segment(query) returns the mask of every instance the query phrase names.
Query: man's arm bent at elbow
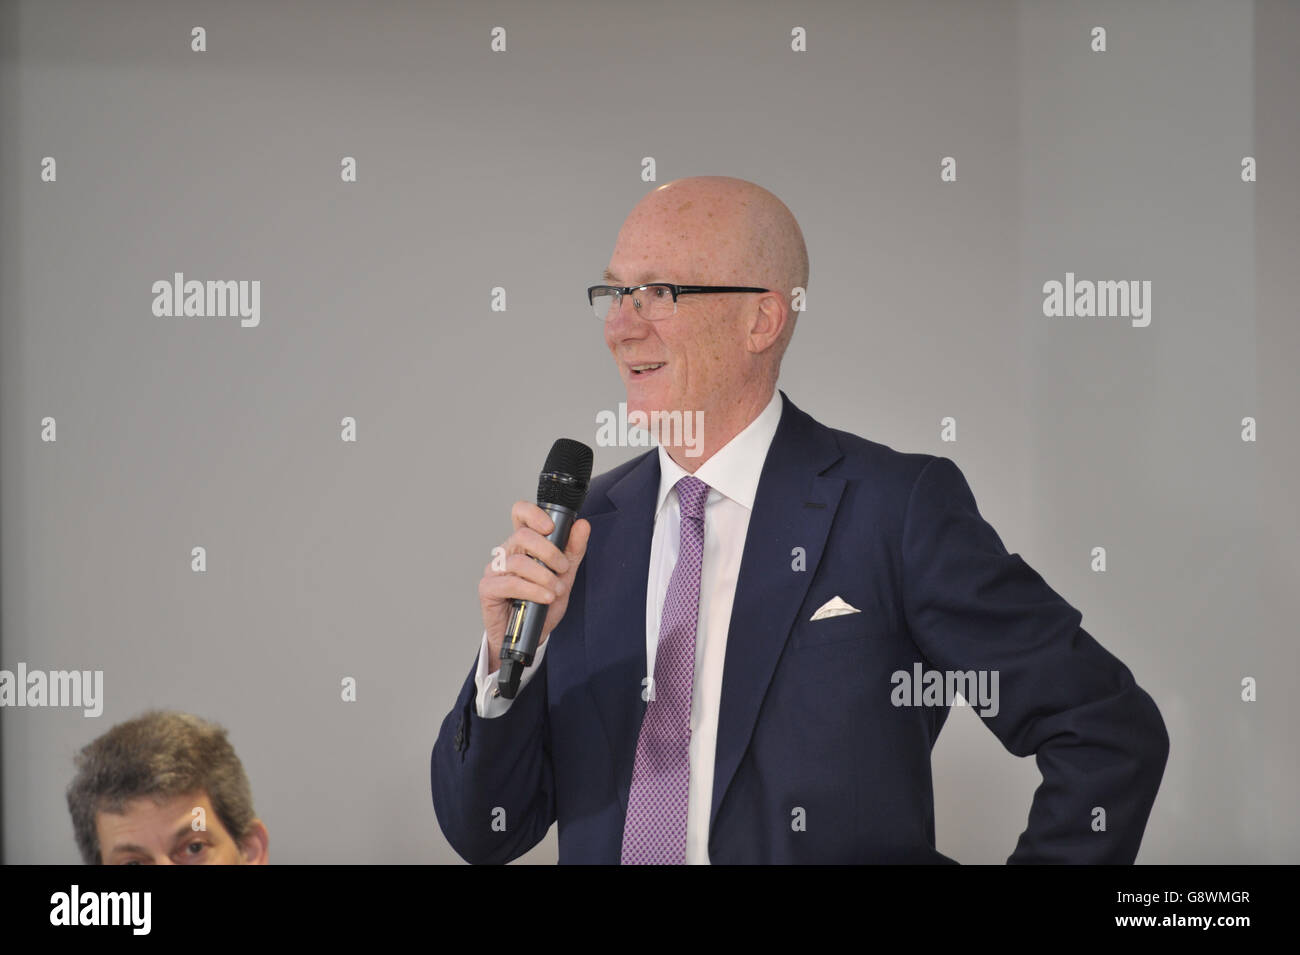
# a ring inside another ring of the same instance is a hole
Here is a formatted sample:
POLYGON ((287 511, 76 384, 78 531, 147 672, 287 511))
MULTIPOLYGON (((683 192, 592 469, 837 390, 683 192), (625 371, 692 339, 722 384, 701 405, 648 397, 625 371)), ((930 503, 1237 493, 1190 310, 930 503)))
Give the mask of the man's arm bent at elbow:
POLYGON ((431 788, 435 810, 442 832, 459 855, 471 864, 503 864, 518 858, 542 840, 556 816, 546 696, 546 663, 543 655, 505 713, 490 719, 478 716, 476 666, 467 678, 450 713, 445 717, 431 755, 431 788))
POLYGON ((1010 752, 1021 757, 1034 753, 1043 779, 1034 796, 1027 824, 1008 863, 1133 863, 1168 759, 1169 738, 1154 700, 1136 683, 1130 670, 1080 627, 1082 616, 1017 555, 1008 554, 993 528, 979 514, 972 494, 956 464, 942 457, 932 459, 917 477, 907 506, 902 543, 906 613, 915 644, 934 667, 958 671, 981 669, 998 673, 999 700, 982 719, 1010 752))

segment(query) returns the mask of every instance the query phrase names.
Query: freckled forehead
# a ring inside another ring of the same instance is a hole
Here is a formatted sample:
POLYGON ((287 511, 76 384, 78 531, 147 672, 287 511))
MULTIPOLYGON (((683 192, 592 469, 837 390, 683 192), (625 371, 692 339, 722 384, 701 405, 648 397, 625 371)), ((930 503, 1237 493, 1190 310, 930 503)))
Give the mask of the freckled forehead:
POLYGON ((635 224, 647 230, 656 230, 666 233, 676 232, 688 235, 696 235, 735 230, 737 223, 743 219, 748 203, 735 201, 719 195, 701 194, 652 193, 638 204, 628 216, 628 225, 635 224))
POLYGON ((653 277, 671 274, 682 283, 704 282, 734 272, 750 245, 746 230, 736 224, 744 219, 723 204, 692 198, 669 201, 644 201, 628 217, 620 231, 611 261, 611 269, 626 283, 649 281, 653 277))

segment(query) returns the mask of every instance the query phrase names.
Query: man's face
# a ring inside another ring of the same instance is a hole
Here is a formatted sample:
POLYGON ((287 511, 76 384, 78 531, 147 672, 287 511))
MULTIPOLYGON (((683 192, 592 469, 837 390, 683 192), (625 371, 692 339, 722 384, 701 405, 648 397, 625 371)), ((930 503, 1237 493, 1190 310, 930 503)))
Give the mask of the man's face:
POLYGON ((145 796, 128 802, 121 814, 101 811, 95 815, 102 863, 108 865, 133 864, 266 864, 266 831, 261 822, 255 822, 243 845, 237 844, 222 824, 205 793, 195 792, 157 802, 145 796), (200 819, 207 829, 196 829, 200 819))
MULTIPOLYGON (((738 312, 743 296, 734 294, 681 295, 674 316, 653 323, 639 316, 630 296, 625 296, 618 313, 606 320, 605 339, 626 388, 628 411, 713 411, 727 406, 728 398, 738 393, 744 385, 746 351, 738 312), (633 366, 662 363, 662 367, 648 371, 634 371, 633 366)), ((649 211, 635 210, 621 229, 604 281, 627 287, 655 281, 679 284, 748 284, 718 279, 719 259, 736 239, 693 225, 684 226, 675 216, 677 201, 654 203, 649 211)))

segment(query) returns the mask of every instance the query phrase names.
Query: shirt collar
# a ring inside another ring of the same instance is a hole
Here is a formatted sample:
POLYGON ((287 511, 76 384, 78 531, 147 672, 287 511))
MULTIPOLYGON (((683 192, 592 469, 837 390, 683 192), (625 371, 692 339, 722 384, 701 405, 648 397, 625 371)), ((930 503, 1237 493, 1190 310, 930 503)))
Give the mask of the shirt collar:
MULTIPOLYGON (((698 469, 693 475, 713 489, 751 511, 762 469, 780 420, 783 404, 779 390, 774 389, 773 394, 763 411, 698 469)), ((664 505, 669 493, 679 480, 689 473, 673 460, 663 446, 659 444, 658 451, 661 477, 655 511, 656 519, 664 505)))

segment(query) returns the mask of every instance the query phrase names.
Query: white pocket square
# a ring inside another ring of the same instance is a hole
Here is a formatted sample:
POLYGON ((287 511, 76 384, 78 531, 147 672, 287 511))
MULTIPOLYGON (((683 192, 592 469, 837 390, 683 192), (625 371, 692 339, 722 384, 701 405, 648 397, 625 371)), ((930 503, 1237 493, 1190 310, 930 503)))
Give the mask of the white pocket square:
POLYGON ((831 617, 862 612, 846 602, 837 595, 818 609, 809 620, 814 621, 831 617))

